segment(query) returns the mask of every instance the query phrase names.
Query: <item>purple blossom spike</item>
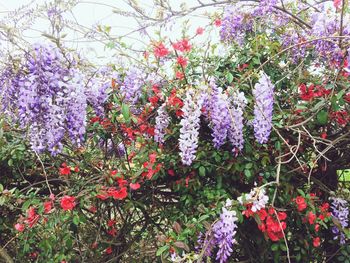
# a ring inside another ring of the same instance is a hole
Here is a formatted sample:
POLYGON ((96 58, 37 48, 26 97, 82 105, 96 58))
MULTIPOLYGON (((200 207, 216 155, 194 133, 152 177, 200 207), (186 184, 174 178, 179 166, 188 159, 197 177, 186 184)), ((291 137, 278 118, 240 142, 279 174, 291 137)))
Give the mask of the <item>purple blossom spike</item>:
POLYGON ((221 263, 226 263, 233 251, 232 247, 235 241, 234 237, 236 233, 235 229, 237 228, 236 222, 238 221, 235 211, 229 211, 223 206, 219 221, 214 224, 213 228, 214 236, 216 240, 216 243, 219 249, 217 253, 216 259, 221 263))
POLYGON ((247 102, 243 92, 234 91, 232 95, 230 95, 230 105, 231 103, 230 112, 230 116, 232 120, 232 122, 228 131, 228 138, 232 144, 233 146, 233 151, 237 151, 236 150, 240 151, 243 149, 244 141, 243 134, 244 120, 243 116, 243 112, 246 106, 247 102))
POLYGON ((254 99, 255 97, 254 118, 253 123, 255 136, 258 142, 262 144, 267 142, 271 132, 272 128, 272 119, 274 98, 273 95, 274 87, 269 77, 263 72, 259 80, 255 85, 253 91, 254 99))
POLYGON ((170 118, 166 110, 166 103, 164 103, 158 108, 157 112, 157 116, 155 120, 156 124, 155 127, 155 131, 154 140, 159 143, 164 143, 165 130, 168 126, 170 122, 170 118))
POLYGON ((211 107, 210 112, 210 116, 212 132, 213 141, 216 148, 218 148, 224 144, 226 140, 228 131, 230 129, 231 119, 229 109, 229 105, 227 95, 223 93, 221 88, 218 88, 213 80, 211 80, 210 85, 212 89, 212 92, 210 100, 211 107))
POLYGON ((183 113, 183 117, 180 122, 181 127, 180 130, 179 146, 181 159, 184 165, 191 165, 195 158, 195 154, 198 146, 198 139, 200 123, 201 108, 203 101, 201 98, 196 99, 194 91, 190 89, 186 92, 186 96, 184 100, 184 105, 182 109, 183 113))
MULTIPOLYGON (((336 219, 337 219, 340 224, 341 228, 347 228, 349 224, 349 205, 347 201, 341 198, 331 198, 332 200, 331 208, 332 210, 332 216, 336 219)), ((339 227, 337 226, 332 226, 332 231, 335 236, 334 237, 335 240, 339 240, 340 244, 342 244, 342 245, 346 243, 346 238, 344 233, 340 231, 339 227)))
POLYGON ((72 67, 66 67, 67 60, 71 59, 68 53, 64 58, 61 50, 51 45, 35 44, 30 52, 27 52, 16 73, 12 73, 7 81, 0 88, 2 94, 8 94, 1 98, 2 109, 11 120, 19 123, 21 128, 26 129, 32 149, 40 154, 47 149, 54 156, 61 151, 63 137, 67 134, 74 144, 79 145, 82 143, 85 132, 86 120, 86 98, 84 89, 83 76, 76 67, 76 60, 68 61, 72 67))
POLYGON ((141 70, 138 69, 134 67, 132 67, 127 71, 122 84, 120 88, 121 93, 124 98, 125 101, 133 105, 137 103, 139 98, 140 98, 142 89, 142 85, 144 84, 143 77, 144 75, 141 70))
POLYGON ((228 43, 235 42, 242 44, 246 33, 252 31, 253 24, 253 20, 249 16, 239 12, 234 6, 229 6, 225 9, 220 30, 220 35, 221 41, 228 43))

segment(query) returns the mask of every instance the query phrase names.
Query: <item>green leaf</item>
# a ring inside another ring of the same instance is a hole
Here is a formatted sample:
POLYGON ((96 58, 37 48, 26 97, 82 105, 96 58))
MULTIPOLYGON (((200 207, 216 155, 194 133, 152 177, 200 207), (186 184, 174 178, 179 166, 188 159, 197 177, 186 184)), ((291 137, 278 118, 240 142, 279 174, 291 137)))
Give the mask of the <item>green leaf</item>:
POLYGON ((277 251, 279 249, 279 245, 275 243, 273 245, 272 243, 271 250, 273 251, 277 251))
POLYGON ((169 245, 166 245, 161 247, 157 250, 156 255, 156 256, 160 256, 161 254, 169 249, 169 245))
POLYGON ((122 114, 126 122, 129 123, 130 121, 130 110, 128 105, 126 104, 122 104, 122 109, 121 107, 122 113, 122 114))
POLYGON ((74 215, 73 220, 73 222, 75 225, 79 225, 80 219, 78 215, 74 215))
POLYGON ((0 192, 3 192, 4 188, 2 184, 0 184, 0 192))
POLYGON ((233 79, 233 75, 229 72, 228 72, 225 77, 226 77, 227 80, 229 84, 232 83, 233 79))
POLYGON ((328 112, 324 110, 320 111, 317 115, 317 120, 320 125, 325 125, 327 123, 328 119, 328 112))
POLYGON ((248 180, 249 179, 252 177, 252 174, 250 170, 246 169, 244 170, 244 174, 248 180))
POLYGON ((206 175, 206 171, 205 167, 201 166, 199 168, 199 175, 203 177, 206 175))

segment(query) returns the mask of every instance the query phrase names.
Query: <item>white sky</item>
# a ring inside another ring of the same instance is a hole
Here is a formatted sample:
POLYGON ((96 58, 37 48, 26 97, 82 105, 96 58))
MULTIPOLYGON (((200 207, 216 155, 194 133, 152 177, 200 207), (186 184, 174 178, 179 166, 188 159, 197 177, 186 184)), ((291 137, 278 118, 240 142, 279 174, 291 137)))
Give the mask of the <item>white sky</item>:
MULTIPOLYGON (((122 10, 130 10, 123 0, 81 0, 77 6, 72 10, 74 15, 67 14, 70 20, 74 16, 79 24, 85 27, 90 28, 97 24, 103 25, 112 26, 111 35, 116 36, 120 36, 138 28, 138 26, 134 19, 121 16, 112 12, 114 8, 118 8, 122 10)), ((107 62, 114 53, 111 49, 106 49, 104 45, 95 41, 89 41, 81 34, 73 33, 70 31, 65 39, 73 47, 83 52, 89 59, 98 59, 98 61, 103 63, 107 62)), ((6 17, 7 13, 31 2, 33 6, 44 3, 53 2, 53 0, 0 0, 0 20, 6 17)), ((34 29, 22 33, 27 41, 33 43, 46 39, 42 35, 42 31, 48 31, 48 26, 43 19, 39 20, 30 28, 34 29)), ((191 26, 189 31, 192 36, 199 26, 203 27, 209 23, 209 20, 204 18, 203 13, 206 11, 212 11, 213 9, 201 10, 192 16, 189 17, 191 26)), ((127 38, 123 38, 126 43, 138 49, 149 43, 149 39, 136 33, 127 38)), ((182 22, 179 19, 174 26, 165 34, 170 37, 173 41, 181 37, 181 26, 182 22)), ((187 0, 185 1, 171 0, 172 5, 177 8, 184 2, 187 6, 198 5, 197 0, 187 0)), ((152 0, 139 0, 140 5, 145 7, 147 12, 154 12, 152 4, 152 0)), ((154 38, 153 30, 148 31, 154 38)), ((208 0, 202 0, 203 3, 208 2, 208 0)), ((203 35, 202 40, 205 40, 203 35)))

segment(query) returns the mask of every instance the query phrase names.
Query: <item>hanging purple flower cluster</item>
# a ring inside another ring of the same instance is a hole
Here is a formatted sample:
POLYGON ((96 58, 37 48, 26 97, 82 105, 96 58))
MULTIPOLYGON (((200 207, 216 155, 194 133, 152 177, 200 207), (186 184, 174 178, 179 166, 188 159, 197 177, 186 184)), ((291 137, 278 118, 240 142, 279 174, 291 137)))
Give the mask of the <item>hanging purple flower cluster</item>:
POLYGON ((231 126, 231 119, 229 109, 229 104, 227 96, 223 93, 221 88, 218 88, 213 80, 210 81, 211 93, 210 103, 211 105, 210 114, 212 133, 213 140, 215 148, 218 148, 224 144, 226 140, 228 131, 231 126))
MULTIPOLYGON (((22 128, 28 128, 28 133, 32 149, 37 152, 41 153, 45 150, 49 150, 53 156, 61 151, 63 138, 67 132, 72 142, 78 145, 82 143, 85 132, 86 116, 86 97, 84 91, 83 75, 76 69, 70 68, 66 66, 68 56, 64 57, 59 49, 50 45, 35 44, 31 52, 26 54, 24 63, 16 74, 12 75, 12 79, 7 81, 1 88, 1 93, 8 93, 9 95, 2 98, 3 109, 8 116, 13 117, 15 112, 17 117, 16 119, 22 128), (12 116, 7 113, 12 112, 12 116), (5 101, 11 99, 11 101, 5 101)), ((75 62, 73 60, 69 64, 74 66, 75 62)))
POLYGON ((244 142, 243 131, 244 123, 243 112, 247 104, 247 101, 245 97, 243 92, 234 91, 229 95, 230 101, 230 117, 232 120, 232 122, 228 131, 228 138, 229 140, 232 144, 234 146, 233 151, 237 151, 235 150, 241 151, 243 148, 244 142))
POLYGON ((211 256, 212 251, 216 245, 218 249, 216 256, 216 260, 221 263, 226 263, 233 251, 233 246, 235 242, 234 238, 236 234, 235 230, 237 227, 236 222, 239 220, 236 216, 236 212, 234 211, 227 210, 227 208, 223 206, 222 211, 219 219, 213 226, 211 230, 206 233, 205 238, 202 237, 198 240, 200 249, 204 249, 203 254, 206 258, 207 257, 211 256))
POLYGON ((165 130, 168 126, 170 122, 170 118, 168 113, 166 110, 166 103, 164 103, 158 108, 157 112, 157 116, 155 120, 156 123, 155 128, 155 133, 154 138, 156 142, 160 143, 164 143, 164 140, 165 130))
POLYGON ((272 118, 274 98, 273 95, 274 87, 269 77, 263 72, 259 80, 255 85, 253 91, 254 99, 255 97, 254 118, 253 123, 255 136, 258 142, 262 144, 267 142, 272 129, 272 118))
POLYGON ((222 42, 230 43, 235 41, 242 44, 246 33, 252 31, 253 24, 253 20, 249 16, 249 14, 244 14, 240 12, 233 6, 229 6, 225 8, 224 15, 222 21, 220 32, 220 37, 222 42))
POLYGON ((88 102, 93 108, 97 116, 102 117, 104 116, 104 107, 103 107, 109 96, 109 91, 110 83, 109 79, 112 78, 119 82, 119 77, 114 74, 113 73, 111 77, 109 73, 112 69, 105 67, 101 67, 95 74, 93 78, 90 78, 87 84, 87 88, 85 93, 87 97, 88 102))
MULTIPOLYGON (((348 227, 349 225, 349 205, 347 201, 341 198, 332 198, 332 202, 331 206, 332 210, 332 216, 337 219, 343 229, 348 227)), ((335 235, 334 240, 339 240, 340 244, 344 245, 346 241, 345 234, 341 232, 337 226, 333 226, 332 229, 333 234, 335 235)))
POLYGON ((186 96, 184 100, 184 106, 182 107, 183 117, 180 123, 181 126, 180 131, 179 145, 180 153, 181 158, 184 165, 191 165, 195 158, 195 154, 198 146, 198 139, 200 123, 201 109, 203 102, 201 98, 196 97, 194 91, 190 89, 186 92, 186 96))
POLYGON ((125 102, 126 102, 132 105, 136 104, 139 100, 144 82, 143 77, 144 79, 144 73, 143 75, 142 71, 135 67, 131 67, 126 73, 124 80, 120 88, 121 94, 123 97, 125 102))
MULTIPOLYGON (((332 16, 324 11, 313 15, 312 20, 312 28, 310 34, 313 36, 318 38, 327 37, 338 35, 339 31, 339 21, 337 21, 335 14, 332 16)), ((325 40, 318 40, 314 41, 315 46, 315 50, 317 54, 325 58, 329 58, 335 61, 341 62, 343 55, 341 48, 339 47, 339 43, 338 39, 327 39, 325 40)), ((349 30, 347 26, 344 26, 342 33, 344 35, 349 35, 349 30)))

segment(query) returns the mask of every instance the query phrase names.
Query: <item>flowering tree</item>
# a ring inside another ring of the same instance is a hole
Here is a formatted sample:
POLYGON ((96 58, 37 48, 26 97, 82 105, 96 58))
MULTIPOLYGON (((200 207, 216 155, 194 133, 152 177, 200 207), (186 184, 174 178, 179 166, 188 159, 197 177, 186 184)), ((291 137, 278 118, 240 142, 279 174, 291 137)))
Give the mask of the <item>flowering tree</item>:
POLYGON ((350 254, 349 235, 349 186, 337 176, 349 168, 350 158, 349 106, 350 101, 348 55, 350 33, 347 1, 307 2, 266 0, 256 1, 228 1, 212 0, 177 9, 168 1, 153 1, 158 15, 149 14, 134 1, 129 1, 130 12, 114 11, 135 18, 141 26, 136 30, 150 37, 149 43, 138 50, 113 37, 108 26, 100 25, 86 35, 104 43, 126 59, 100 67, 95 66, 76 50, 70 49, 64 39, 65 29, 81 30, 63 16, 79 2, 59 1, 29 10, 25 7, 12 17, 16 27, 0 33, 1 38, 11 43, 11 50, 1 49, 4 58, 0 78, 1 124, 0 136, 1 176, 0 192, 1 222, 0 256, 7 262, 88 262, 94 260, 100 262, 164 262, 347 262, 350 254), (21 20, 32 18, 29 12, 47 17, 52 28, 45 43, 30 45, 16 29, 21 20), (180 38, 160 34, 170 24, 213 6, 216 11, 207 15, 207 24, 192 31, 185 24, 180 38), (153 26, 161 29, 153 36, 148 32, 153 26))

